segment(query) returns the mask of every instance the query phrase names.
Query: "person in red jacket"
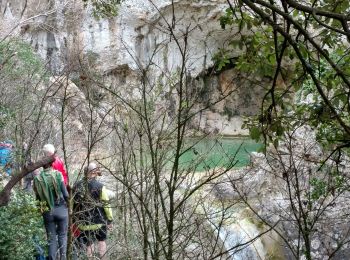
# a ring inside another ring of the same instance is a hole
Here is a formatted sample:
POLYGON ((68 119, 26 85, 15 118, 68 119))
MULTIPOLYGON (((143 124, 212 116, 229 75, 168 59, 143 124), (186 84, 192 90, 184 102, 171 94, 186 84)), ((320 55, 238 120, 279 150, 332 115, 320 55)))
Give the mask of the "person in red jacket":
POLYGON ((68 174, 65 168, 63 160, 58 157, 56 153, 56 149, 55 149, 54 145, 50 144, 45 144, 43 148, 44 154, 47 156, 54 156, 55 160, 52 165, 52 167, 53 169, 58 171, 62 174, 65 186, 68 186, 69 182, 68 174))

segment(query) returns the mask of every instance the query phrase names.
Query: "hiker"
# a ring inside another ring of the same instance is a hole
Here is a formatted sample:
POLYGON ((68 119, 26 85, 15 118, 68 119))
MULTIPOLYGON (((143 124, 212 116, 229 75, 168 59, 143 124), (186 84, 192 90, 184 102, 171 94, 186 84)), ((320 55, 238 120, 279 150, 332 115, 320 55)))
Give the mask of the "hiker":
POLYGON ((80 241, 86 246, 88 258, 92 258, 93 254, 93 247, 96 240, 98 241, 98 250, 100 259, 106 259, 105 257, 107 249, 106 243, 107 235, 107 229, 111 229, 113 217, 111 208, 108 203, 109 200, 105 186, 97 180, 97 176, 101 176, 101 172, 95 163, 90 163, 86 169, 86 178, 78 182, 73 188, 74 200, 74 216, 81 234, 80 237, 80 241))
POLYGON ((52 162, 43 166, 43 170, 39 175, 34 178, 34 191, 38 200, 47 204, 44 209, 41 204, 41 208, 49 246, 49 259, 52 260, 59 259, 63 260, 66 259, 67 238, 68 224, 68 211, 67 207, 68 197, 68 193, 63 181, 61 173, 52 168, 52 162), (57 253, 59 253, 59 258, 57 254, 57 253))
POLYGON ((13 166, 13 154, 14 146, 12 141, 5 141, 0 143, 0 165, 3 169, 7 176, 10 176, 12 172, 13 166))
POLYGON ((68 189, 68 186, 69 182, 68 175, 65 168, 64 163, 58 156, 56 153, 56 151, 55 147, 51 144, 45 144, 43 148, 44 154, 47 156, 54 156, 55 160, 52 165, 52 167, 53 169, 58 171, 61 172, 61 173, 63 177, 64 183, 68 189))

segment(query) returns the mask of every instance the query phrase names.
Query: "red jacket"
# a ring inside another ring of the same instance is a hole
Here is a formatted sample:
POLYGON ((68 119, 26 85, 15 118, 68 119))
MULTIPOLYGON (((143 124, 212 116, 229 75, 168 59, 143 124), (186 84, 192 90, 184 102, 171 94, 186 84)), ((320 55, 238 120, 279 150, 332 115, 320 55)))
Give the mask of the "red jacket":
POLYGON ((52 168, 60 172, 61 172, 62 176, 63 176, 64 183, 67 187, 68 183, 68 175, 65 168, 63 161, 57 156, 55 154, 55 160, 52 165, 52 168))

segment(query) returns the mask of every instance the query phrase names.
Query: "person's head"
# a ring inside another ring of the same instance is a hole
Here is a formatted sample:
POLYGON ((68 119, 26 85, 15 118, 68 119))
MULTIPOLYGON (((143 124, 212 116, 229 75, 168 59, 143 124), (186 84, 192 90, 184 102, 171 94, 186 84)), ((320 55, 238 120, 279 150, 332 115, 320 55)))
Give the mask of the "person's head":
POLYGON ((101 176, 101 172, 99 168, 96 163, 92 162, 90 162, 86 169, 87 175, 88 177, 92 178, 97 176, 101 176))
POLYGON ((43 147, 43 151, 46 157, 47 156, 51 156, 55 154, 55 147, 51 144, 45 144, 43 147))

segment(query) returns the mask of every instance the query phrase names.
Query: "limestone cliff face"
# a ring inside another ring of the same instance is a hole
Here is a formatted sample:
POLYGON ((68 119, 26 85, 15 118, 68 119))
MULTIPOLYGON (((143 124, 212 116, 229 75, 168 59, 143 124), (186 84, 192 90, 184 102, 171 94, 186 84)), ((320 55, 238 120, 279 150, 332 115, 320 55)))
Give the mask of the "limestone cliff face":
POLYGON ((170 0, 155 0, 151 1, 137 0, 127 0, 121 5, 118 16, 114 18, 97 20, 91 16, 90 8, 84 8, 81 1, 37 0, 1 0, 0 5, 0 37, 4 39, 8 34, 12 37, 16 35, 31 43, 34 48, 48 63, 51 70, 57 74, 65 70, 67 65, 74 71, 74 64, 86 57, 93 59, 93 67, 107 76, 109 81, 118 84, 118 88, 126 88, 137 79, 137 70, 148 65, 151 59, 158 69, 151 71, 154 77, 173 71, 180 65, 179 52, 177 44, 187 41, 187 68, 189 77, 198 79, 200 85, 211 83, 207 95, 215 96, 216 92, 231 88, 241 89, 229 99, 214 106, 210 112, 202 114, 197 120, 201 127, 221 131, 225 134, 246 134, 240 128, 242 115, 250 115, 257 112, 257 99, 254 95, 262 95, 251 91, 252 86, 242 89, 240 80, 236 81, 237 73, 233 70, 226 71, 219 75, 209 76, 203 76, 203 72, 213 66, 212 56, 234 35, 235 30, 221 30, 218 18, 227 7, 226 0, 175 0, 173 6, 170 0), (174 31, 172 36, 169 32, 169 26, 174 31), (241 102, 250 96, 248 102, 241 102), (175 41, 174 36, 180 41, 175 41))
POLYGON ((31 42, 38 52, 45 58, 56 56, 60 59, 51 61, 52 70, 60 70, 63 61, 69 60, 68 54, 72 52, 95 53, 99 56, 98 62, 101 69, 107 71, 126 63, 132 68, 136 69, 139 61, 145 65, 157 49, 155 61, 166 71, 177 66, 179 61, 176 43, 166 30, 167 24, 173 25, 173 11, 175 14, 176 32, 180 38, 186 29, 190 30, 189 39, 189 47, 190 57, 193 61, 190 68, 196 74, 211 65, 211 56, 231 34, 231 32, 221 30, 218 19, 223 10, 227 7, 224 0, 195 1, 183 0, 177 0, 172 8, 171 1, 157 0, 152 2, 140 0, 126 0, 120 8, 118 17, 111 19, 103 19, 97 20, 90 15, 89 8, 85 9, 79 1, 68 1, 36 0, 18 1, 6 0, 0 2, 0 7, 3 35, 10 32, 14 27, 14 32, 31 42))

